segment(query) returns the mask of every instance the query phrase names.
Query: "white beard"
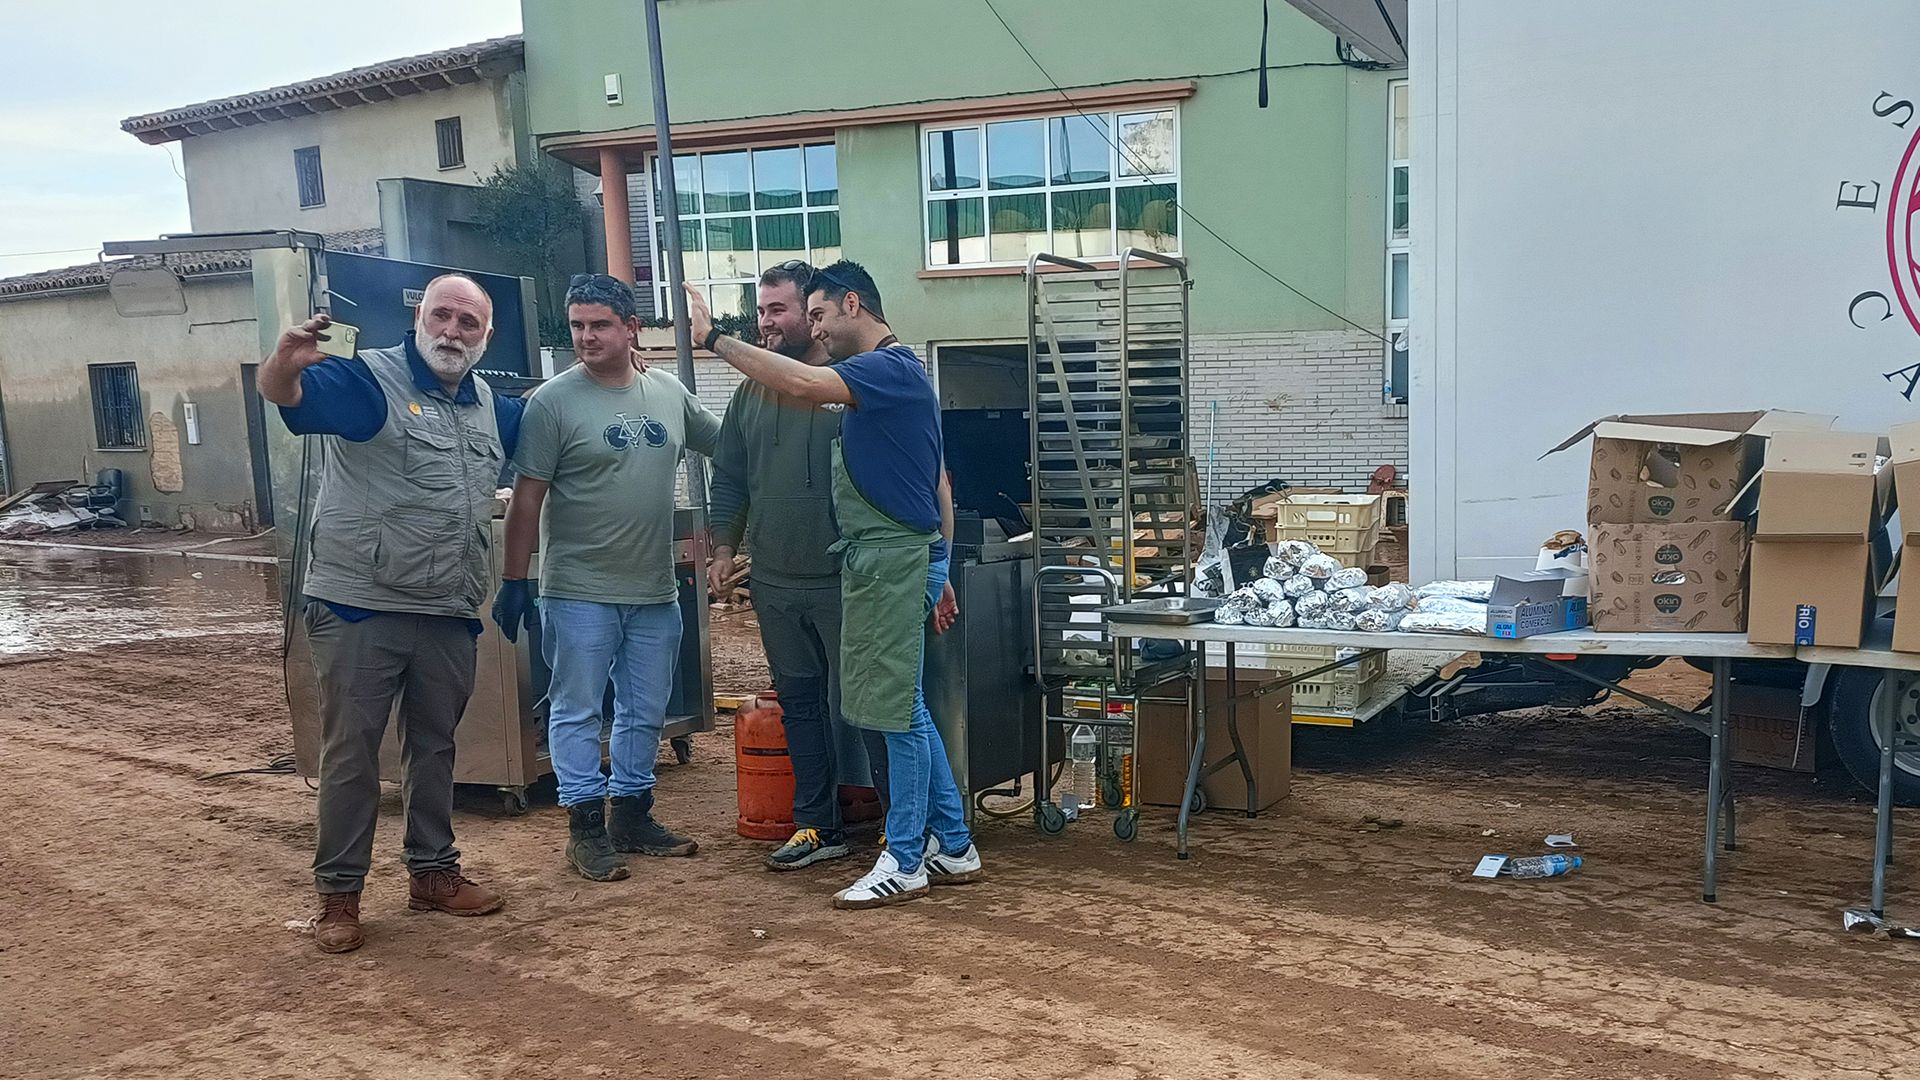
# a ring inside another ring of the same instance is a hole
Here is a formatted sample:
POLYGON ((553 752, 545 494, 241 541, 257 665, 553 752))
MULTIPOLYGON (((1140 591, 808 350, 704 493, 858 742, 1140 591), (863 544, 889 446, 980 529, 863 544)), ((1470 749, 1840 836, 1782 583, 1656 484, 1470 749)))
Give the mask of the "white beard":
POLYGON ((456 381, 464 377, 470 369, 476 365, 485 353, 485 344, 471 348, 456 340, 446 337, 430 338, 416 327, 416 340, 424 360, 435 374, 450 381, 456 381))

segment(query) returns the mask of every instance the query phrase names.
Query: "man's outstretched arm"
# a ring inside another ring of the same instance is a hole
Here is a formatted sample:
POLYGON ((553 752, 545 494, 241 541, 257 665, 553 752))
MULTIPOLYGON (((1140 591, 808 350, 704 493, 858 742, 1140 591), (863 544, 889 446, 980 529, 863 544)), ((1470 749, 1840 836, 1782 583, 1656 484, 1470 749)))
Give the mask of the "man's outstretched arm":
MULTIPOLYGON (((844 380, 828 365, 814 366, 756 347, 731 336, 718 338, 714 351, 748 378, 778 392, 816 404, 854 405, 855 401, 844 380)), ((713 327, 712 316, 704 298, 693 285, 686 287, 691 335, 695 343, 703 343, 713 327)))

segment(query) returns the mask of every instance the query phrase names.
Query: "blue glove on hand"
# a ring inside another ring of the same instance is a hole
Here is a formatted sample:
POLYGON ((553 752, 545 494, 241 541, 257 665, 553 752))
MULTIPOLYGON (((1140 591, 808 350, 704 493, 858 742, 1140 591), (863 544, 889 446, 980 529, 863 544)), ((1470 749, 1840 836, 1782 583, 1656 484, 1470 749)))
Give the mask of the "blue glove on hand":
POLYGON ((539 594, 537 579, 502 579, 492 609, 492 619, 508 641, 516 643, 519 630, 523 627, 530 631, 537 629, 538 622, 537 603, 539 594))

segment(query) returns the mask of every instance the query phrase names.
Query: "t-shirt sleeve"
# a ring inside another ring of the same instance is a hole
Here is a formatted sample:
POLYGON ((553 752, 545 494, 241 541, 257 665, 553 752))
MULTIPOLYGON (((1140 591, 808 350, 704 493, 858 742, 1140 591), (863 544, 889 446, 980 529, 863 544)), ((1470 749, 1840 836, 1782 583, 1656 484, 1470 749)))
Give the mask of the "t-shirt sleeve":
POLYGON ((710 458, 714 456, 718 446, 722 425, 721 419, 713 413, 690 391, 685 391, 685 413, 684 422, 687 448, 710 458))
POLYGON ((516 451, 513 456, 514 465, 521 474, 537 480, 552 481, 558 467, 561 448, 561 431, 558 417, 553 408, 536 394, 526 402, 518 424, 516 451))
POLYGON ((523 397, 495 394, 494 400, 497 434, 504 453, 510 460, 516 453, 522 420, 528 400, 523 397))
POLYGON ((297 435, 334 435, 356 442, 369 441, 380 431, 386 422, 387 402, 370 368, 363 359, 334 357, 305 368, 300 374, 301 402, 296 406, 278 406, 280 414, 289 431, 297 435))
POLYGON ((833 368, 847 385, 852 396, 854 409, 872 412, 881 411, 891 406, 914 400, 926 392, 927 375, 916 359, 883 350, 859 354, 837 364, 833 368))

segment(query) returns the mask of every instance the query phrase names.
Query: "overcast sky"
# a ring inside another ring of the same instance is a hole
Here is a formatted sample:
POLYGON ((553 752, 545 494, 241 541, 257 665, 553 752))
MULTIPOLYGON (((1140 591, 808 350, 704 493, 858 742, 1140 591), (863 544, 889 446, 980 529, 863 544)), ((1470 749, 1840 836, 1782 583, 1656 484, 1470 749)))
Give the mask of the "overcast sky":
POLYGON ((104 240, 140 239, 189 229, 184 183, 178 173, 178 143, 150 147, 118 129, 124 118, 323 75, 362 65, 519 32, 520 0, 332 0, 320 5, 282 0, 0 0, 0 236, 0 277, 91 261, 104 240))

